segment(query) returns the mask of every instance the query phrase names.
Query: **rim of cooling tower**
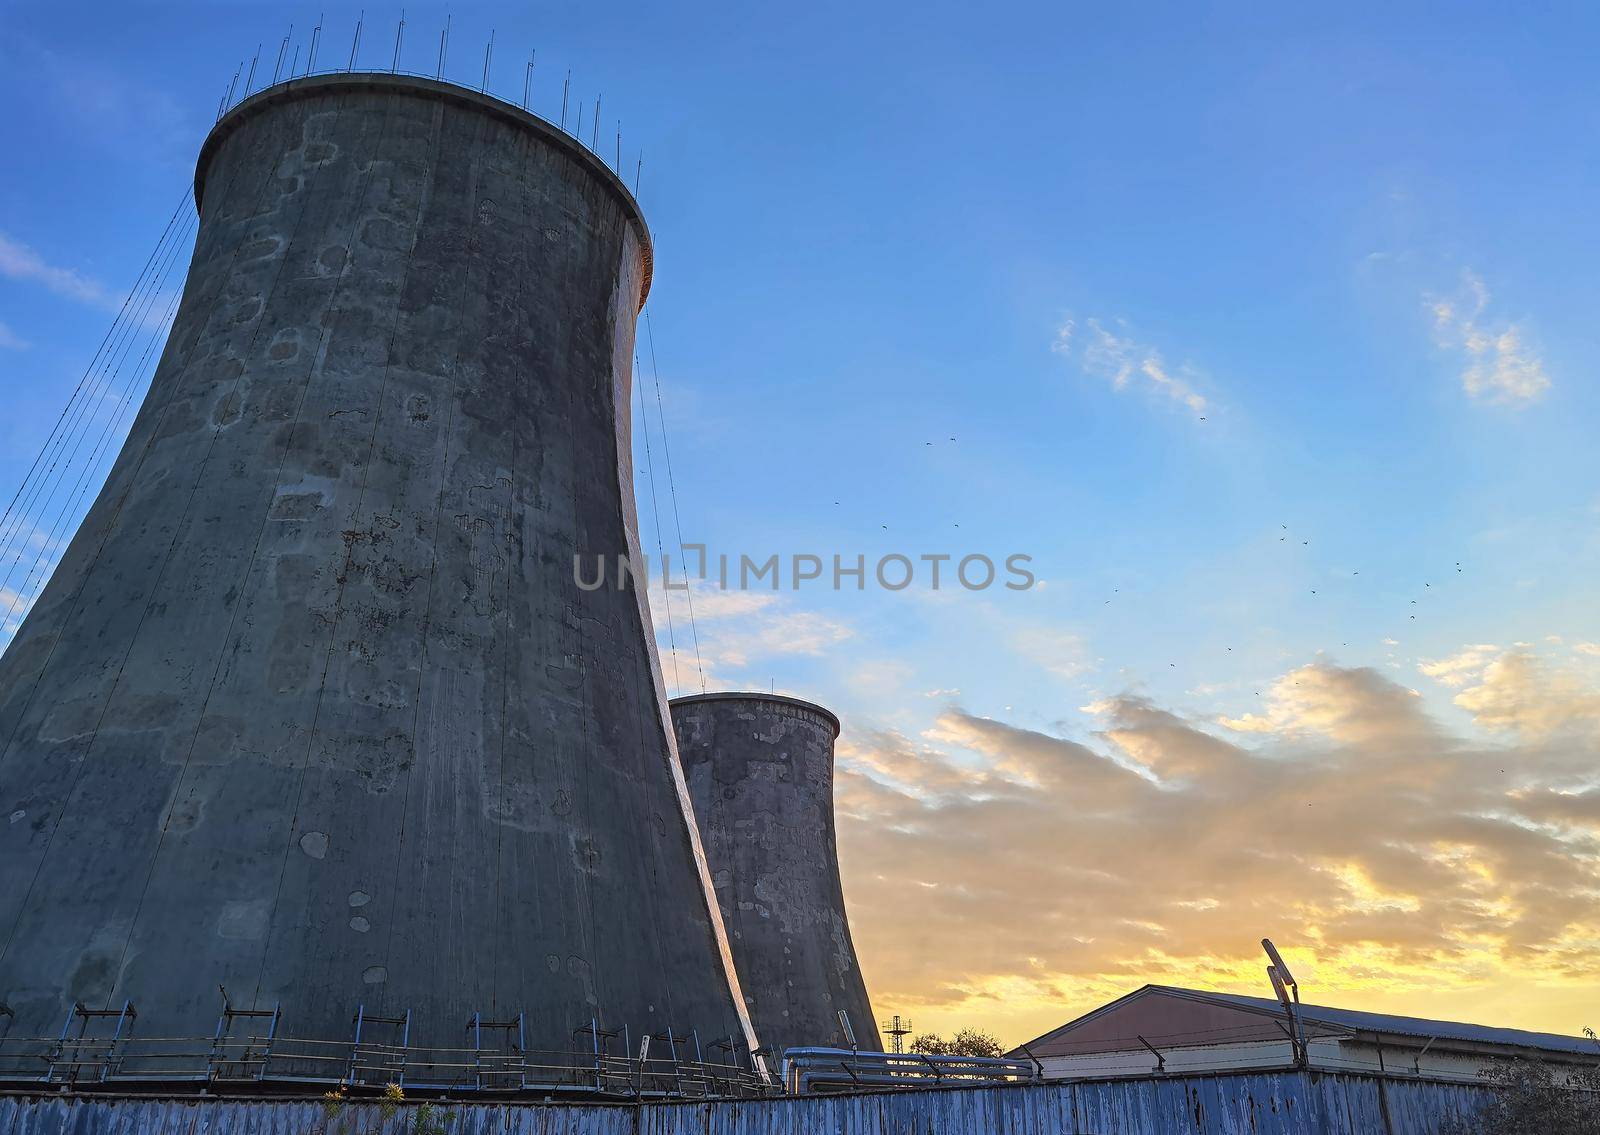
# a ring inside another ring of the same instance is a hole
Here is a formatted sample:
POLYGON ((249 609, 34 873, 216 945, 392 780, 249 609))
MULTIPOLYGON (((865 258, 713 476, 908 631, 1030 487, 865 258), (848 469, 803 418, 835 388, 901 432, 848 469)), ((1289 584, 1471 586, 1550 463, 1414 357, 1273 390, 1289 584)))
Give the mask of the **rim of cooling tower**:
POLYGON ((842 731, 839 718, 831 711, 816 703, 798 698, 766 692, 734 692, 730 691, 681 696, 668 700, 671 707, 696 703, 720 701, 756 701, 782 704, 808 710, 825 718, 831 725, 836 740, 842 731))
POLYGON ((208 167, 218 147, 244 123, 277 106, 304 97, 340 91, 394 91, 473 107, 528 130, 545 142, 581 162, 623 204, 639 236, 643 261, 639 305, 642 309, 650 291, 653 275, 653 240, 639 204, 618 173, 578 138, 533 112, 489 94, 450 82, 403 72, 329 72, 284 80, 246 97, 225 112, 206 137, 199 152, 194 179, 194 197, 197 210, 201 209, 208 167))

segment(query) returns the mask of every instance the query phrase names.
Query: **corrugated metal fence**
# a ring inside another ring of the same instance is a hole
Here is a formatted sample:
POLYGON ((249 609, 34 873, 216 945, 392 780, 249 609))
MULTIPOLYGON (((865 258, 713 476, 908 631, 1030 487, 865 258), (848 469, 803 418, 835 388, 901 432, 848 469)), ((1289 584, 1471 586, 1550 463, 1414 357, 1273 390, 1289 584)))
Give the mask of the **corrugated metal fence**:
POLYGON ((386 1119, 376 1104, 350 1104, 331 1118, 319 1103, 254 1100, 158 1100, 12 1096, 0 1098, 0 1133, 20 1135, 945 1135, 1434 1135, 1447 1118, 1474 1112, 1491 1089, 1479 1085, 1361 1075, 1279 1072, 1134 1079, 968 1089, 922 1090, 753 1101, 640 1105, 440 1103, 420 1123, 417 1105, 405 1105, 386 1119))

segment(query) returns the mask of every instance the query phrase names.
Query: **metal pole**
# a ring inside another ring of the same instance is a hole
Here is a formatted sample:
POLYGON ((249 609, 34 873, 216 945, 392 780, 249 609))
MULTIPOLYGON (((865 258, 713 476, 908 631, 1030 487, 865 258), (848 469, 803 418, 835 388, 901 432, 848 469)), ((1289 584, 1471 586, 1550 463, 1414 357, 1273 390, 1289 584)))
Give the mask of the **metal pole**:
POLYGON ((569 67, 563 86, 561 116, 560 121, 560 125, 564 130, 567 113, 570 84, 571 71, 569 67))
POLYGON ((311 38, 306 75, 313 73, 316 53, 319 43, 325 14, 319 14, 319 22, 314 29, 311 38))
POLYGON ((283 57, 287 50, 293 31, 293 26, 291 22, 288 33, 283 39, 278 54, 273 76, 273 85, 278 82, 283 57))
POLYGON ((492 56, 492 51, 494 42, 495 30, 491 28, 491 34, 488 42, 486 46, 483 73, 480 89, 481 92, 486 92, 490 69, 492 56))
POLYGON ((439 56, 436 72, 436 79, 441 79, 446 56, 449 29, 451 20, 451 16, 447 14, 446 26, 441 32, 439 56))
POLYGON ((598 155, 598 127, 600 118, 601 100, 601 96, 597 95, 597 98, 594 110, 594 117, 590 150, 598 155))
POLYGON ((351 52, 349 62, 347 66, 347 71, 353 71, 364 22, 364 8, 359 15, 351 52))
POLYGON ((536 55, 536 50, 530 53, 530 58, 526 66, 525 71, 524 91, 521 105, 525 109, 527 108, 531 84, 531 78, 534 67, 536 55))
POLYGON ((1290 990, 1294 995, 1294 1035, 1299 1048, 1299 1065, 1302 1069, 1310 1067, 1310 1053, 1306 1049, 1306 1025, 1299 1014, 1299 985, 1291 985, 1290 990))
POLYGON ((258 44, 257 51, 252 59, 249 73, 247 77, 244 93, 246 97, 249 95, 260 54, 262 44, 258 44))
POLYGON ((403 35, 403 31, 406 22, 404 9, 402 9, 400 20, 398 25, 393 58, 391 69, 391 73, 396 73, 398 69, 398 61, 401 49, 403 35))

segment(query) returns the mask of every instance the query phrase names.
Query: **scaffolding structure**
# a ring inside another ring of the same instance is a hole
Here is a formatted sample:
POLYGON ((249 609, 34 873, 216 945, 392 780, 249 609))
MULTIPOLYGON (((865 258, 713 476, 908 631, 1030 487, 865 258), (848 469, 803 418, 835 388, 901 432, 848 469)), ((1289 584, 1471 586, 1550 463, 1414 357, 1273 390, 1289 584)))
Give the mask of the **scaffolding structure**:
POLYGON ((606 1029, 595 1019, 573 1031, 573 1044, 566 1051, 532 1050, 525 1047, 523 1015, 494 1020, 475 1012, 464 1023, 462 1046, 449 1049, 410 1044, 412 1013, 378 1016, 361 1005, 352 1017, 350 1037, 338 1040, 295 1037, 284 1032, 281 1007, 243 1009, 232 1004, 224 989, 217 1025, 211 1036, 149 1037, 136 1035, 137 1009, 131 1001, 106 1010, 75 1005, 55 1038, 0 1036, 0 1090, 49 1088, 81 1092, 194 1091, 209 1094, 300 1094, 330 1091, 377 1094, 396 1086, 414 1094, 454 1097, 552 1097, 606 1099, 728 1099, 782 1094, 782 1086, 769 1076, 762 1061, 741 1050, 730 1038, 710 1047, 728 1052, 726 1064, 704 1059, 699 1035, 643 1037, 635 1055, 628 1028, 606 1029))

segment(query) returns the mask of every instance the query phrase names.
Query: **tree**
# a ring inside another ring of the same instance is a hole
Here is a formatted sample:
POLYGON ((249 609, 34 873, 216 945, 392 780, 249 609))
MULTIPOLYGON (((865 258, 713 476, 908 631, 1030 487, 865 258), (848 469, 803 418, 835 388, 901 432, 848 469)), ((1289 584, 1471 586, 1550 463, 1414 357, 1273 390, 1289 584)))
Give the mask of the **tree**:
POLYGON ((1549 1135, 1558 1131, 1564 1135, 1600 1135, 1600 1068, 1586 1068, 1573 1072, 1553 1069, 1550 1065, 1534 1060, 1507 1061, 1485 1070, 1482 1077, 1499 1091, 1470 1117, 1456 1119, 1442 1130, 1441 1135, 1549 1135))
POLYGON ((936 1033, 921 1034, 911 1039, 910 1052, 929 1055, 988 1057, 1001 1057, 1005 1052, 999 1040, 990 1034, 972 1028, 964 1028, 953 1034, 948 1040, 936 1033))

